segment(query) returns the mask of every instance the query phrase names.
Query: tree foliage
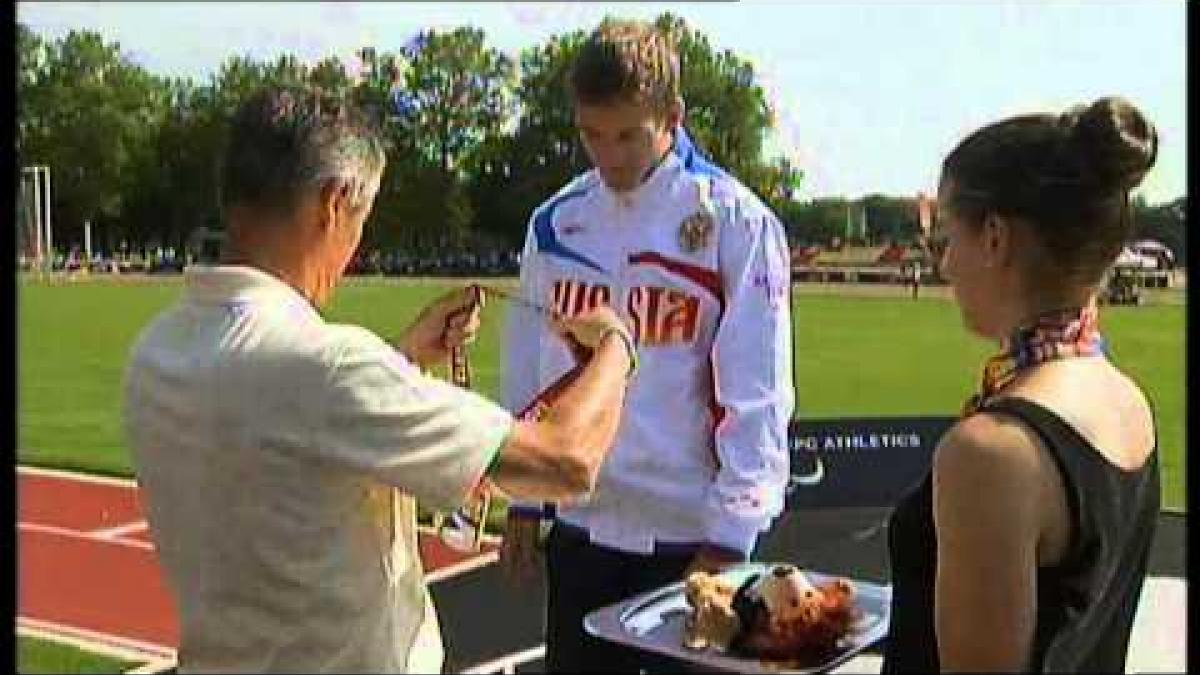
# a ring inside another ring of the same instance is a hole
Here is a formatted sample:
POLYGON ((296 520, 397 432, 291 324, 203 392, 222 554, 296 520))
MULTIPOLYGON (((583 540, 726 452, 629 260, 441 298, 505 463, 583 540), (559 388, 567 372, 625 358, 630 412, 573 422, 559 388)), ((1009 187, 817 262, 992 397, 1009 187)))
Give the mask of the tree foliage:
MULTIPOLYGON (((515 61, 488 43, 484 31, 471 26, 421 30, 395 53, 364 46, 349 62, 330 56, 308 65, 289 53, 268 61, 232 54, 204 81, 157 76, 146 71, 95 32, 76 31, 50 41, 18 23, 16 34, 17 72, 16 148, 19 164, 51 166, 55 238, 61 248, 82 243, 84 222, 93 223, 99 250, 159 245, 180 247, 197 227, 220 228, 218 162, 227 138, 227 122, 238 104, 262 85, 315 86, 336 96, 348 95, 378 118, 388 149, 388 168, 362 244, 364 249, 404 250, 415 255, 475 245, 520 247, 532 210, 588 166, 574 127, 566 80, 569 65, 586 36, 582 30, 555 35, 522 50, 515 61)), ((849 201, 841 198, 795 201, 804 170, 783 157, 763 157, 764 142, 774 115, 752 63, 729 50, 715 50, 708 37, 674 14, 663 13, 654 24, 670 36, 680 53, 686 127, 700 148, 775 207, 794 243, 823 243, 845 234, 849 201)), ((912 241, 918 234, 914 199, 871 194, 860 201, 867 214, 867 238, 873 243, 912 241)), ((1137 236, 1163 240, 1182 258, 1185 236, 1185 199, 1159 206, 1136 205, 1137 236)))

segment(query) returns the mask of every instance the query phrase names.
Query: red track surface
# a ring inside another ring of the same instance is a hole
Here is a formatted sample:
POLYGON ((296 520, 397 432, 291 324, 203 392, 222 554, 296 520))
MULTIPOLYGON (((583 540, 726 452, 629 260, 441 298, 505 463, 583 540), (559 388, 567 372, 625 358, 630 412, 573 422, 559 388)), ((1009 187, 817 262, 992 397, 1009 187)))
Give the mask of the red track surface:
MULTIPOLYGON (((137 497, 137 490, 132 482, 39 472, 20 468, 18 476, 18 621, 46 629, 78 634, 96 633, 114 644, 169 655, 178 644, 178 628, 174 603, 164 583, 137 497)), ((422 532, 419 541, 426 574, 473 557, 445 547, 437 538, 422 532)))

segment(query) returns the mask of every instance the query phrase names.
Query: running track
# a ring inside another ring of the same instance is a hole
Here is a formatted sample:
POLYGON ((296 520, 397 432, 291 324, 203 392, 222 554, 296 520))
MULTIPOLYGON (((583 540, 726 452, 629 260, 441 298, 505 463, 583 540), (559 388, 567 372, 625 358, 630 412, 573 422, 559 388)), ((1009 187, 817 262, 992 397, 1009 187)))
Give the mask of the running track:
MULTIPOLYGON (((142 672, 157 672, 172 665, 178 636, 174 605, 163 583, 132 481, 18 467, 18 632, 67 642, 134 661, 150 662, 142 672)), ((544 647, 541 642, 544 589, 540 579, 531 587, 515 589, 502 581, 496 564, 495 540, 488 541, 480 555, 462 556, 423 531, 419 540, 428 582, 438 611, 446 654, 446 672, 481 673, 541 672, 544 647)), ((825 512, 787 513, 762 543, 762 560, 783 560, 886 584, 886 542, 879 509, 844 509, 825 512)), ((1184 558, 1185 515, 1162 514, 1150 560, 1150 581, 1136 622, 1127 672, 1183 672, 1184 664, 1186 569, 1184 558)), ((852 661, 840 672, 878 672, 878 656, 866 655, 861 666, 852 661)))
MULTIPOLYGON (((133 481, 18 466, 18 629, 27 634, 54 638, 129 658, 166 663, 173 660, 179 636, 174 603, 163 580, 133 481)), ((426 575, 436 597, 439 583, 451 588, 496 561, 496 540, 485 542, 483 552, 465 555, 445 546, 434 536, 423 530, 418 537, 426 575)), ((540 659, 540 646, 519 638, 525 648, 505 654, 491 654, 486 665, 448 657, 448 666, 471 669, 471 665, 510 671, 514 665, 540 659)), ((447 621, 443 607, 439 606, 444 632, 447 621)))

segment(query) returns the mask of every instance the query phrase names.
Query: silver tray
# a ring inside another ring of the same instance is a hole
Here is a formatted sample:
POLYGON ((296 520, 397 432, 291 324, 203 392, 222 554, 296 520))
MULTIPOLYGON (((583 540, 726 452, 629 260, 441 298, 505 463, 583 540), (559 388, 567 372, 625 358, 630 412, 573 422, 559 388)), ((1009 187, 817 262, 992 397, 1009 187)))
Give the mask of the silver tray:
MULTIPOLYGON (((839 646, 840 650, 825 662, 797 669, 786 668, 780 664, 723 653, 716 649, 692 650, 683 646, 684 622, 690 610, 684 596, 684 585, 682 581, 634 597, 592 612, 584 618, 585 629, 594 636, 624 645, 672 657, 704 671, 750 673, 818 673, 833 669, 852 658, 884 637, 888 631, 891 587, 847 578, 855 588, 857 605, 862 611, 861 618, 839 646)), ((738 586, 751 574, 763 572, 773 566, 765 563, 746 563, 727 570, 720 575, 738 586)), ((804 573, 816 584, 836 576, 804 569, 804 573)))

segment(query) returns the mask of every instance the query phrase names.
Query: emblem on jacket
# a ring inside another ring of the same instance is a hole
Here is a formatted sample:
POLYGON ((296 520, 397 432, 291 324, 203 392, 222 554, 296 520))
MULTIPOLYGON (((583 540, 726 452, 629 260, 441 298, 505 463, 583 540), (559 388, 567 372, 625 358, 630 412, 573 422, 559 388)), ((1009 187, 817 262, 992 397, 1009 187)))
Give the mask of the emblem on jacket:
POLYGON ((712 213, 706 210, 701 210, 687 217, 681 222, 679 230, 679 243, 684 252, 693 253, 703 249, 709 245, 714 228, 715 222, 712 213))

